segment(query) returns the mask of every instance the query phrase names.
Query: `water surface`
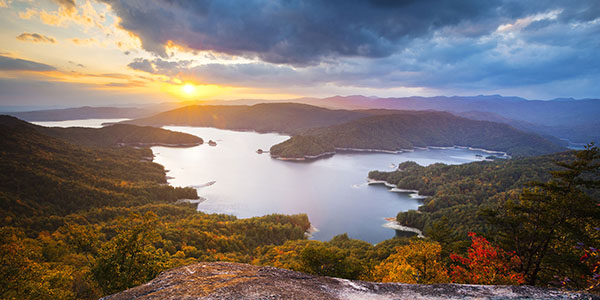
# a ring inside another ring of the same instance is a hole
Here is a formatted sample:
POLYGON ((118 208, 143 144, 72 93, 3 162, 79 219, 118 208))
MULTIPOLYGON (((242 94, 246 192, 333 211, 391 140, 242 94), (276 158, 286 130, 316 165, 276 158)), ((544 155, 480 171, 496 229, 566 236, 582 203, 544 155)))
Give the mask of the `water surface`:
POLYGON ((351 237, 374 243, 393 237, 396 231, 381 226, 386 223, 384 217, 394 217, 398 212, 418 208, 420 202, 407 194, 390 192, 388 187, 380 185, 366 185, 368 172, 374 170, 392 171, 398 163, 411 160, 423 165, 439 162, 450 164, 459 164, 477 160, 476 155, 489 156, 486 152, 463 149, 431 149, 397 154, 377 153, 339 153, 331 157, 309 162, 292 162, 273 159, 267 154, 256 154, 257 148, 268 150, 271 145, 282 142, 290 137, 277 134, 260 134, 252 132, 239 132, 210 128, 167 126, 166 129, 197 135, 206 141, 215 140, 218 146, 213 147, 206 144, 190 148, 152 147, 156 162, 168 169, 169 183, 175 186, 192 186, 197 188, 199 196, 207 199, 197 206, 202 212, 231 214, 243 218, 274 213, 292 214, 307 213, 311 222, 319 231, 312 236, 316 239, 327 240, 338 234, 347 233, 351 237), (202 186, 215 180, 214 185, 202 186))
POLYGON ((55 121, 35 121, 30 123, 42 126, 49 127, 84 127, 97 128, 101 128, 103 123, 115 123, 127 120, 131 120, 126 118, 119 119, 83 119, 77 120, 55 121))
MULTIPOLYGON (((152 147, 156 162, 166 167, 170 185, 196 187, 200 196, 207 199, 198 205, 198 210, 209 213, 225 213, 244 218, 275 213, 289 214, 306 213, 312 224, 319 230, 312 237, 319 240, 328 240, 337 234, 348 233, 350 237, 376 243, 395 236, 395 230, 381 226, 387 223, 384 217, 394 217, 398 212, 418 208, 420 201, 410 197, 408 193, 394 193, 382 185, 367 185, 367 173, 372 170, 392 171, 399 163, 411 160, 423 165, 439 162, 450 164, 460 164, 477 160, 491 154, 480 151, 455 148, 419 150, 397 154, 381 153, 339 153, 331 157, 309 162, 293 162, 271 159, 268 153, 256 154, 257 149, 267 150, 273 145, 286 140, 288 136, 277 134, 260 134, 252 132, 238 132, 211 128, 167 126, 166 129, 197 135, 207 141, 212 139, 218 143, 213 147, 206 144, 189 148, 152 147), (212 181, 216 182, 208 186, 203 186, 212 181)), ((76 126, 83 127, 102 127, 101 123, 121 121, 125 119, 88 119, 51 122, 32 122, 38 125, 64 127, 76 126)))

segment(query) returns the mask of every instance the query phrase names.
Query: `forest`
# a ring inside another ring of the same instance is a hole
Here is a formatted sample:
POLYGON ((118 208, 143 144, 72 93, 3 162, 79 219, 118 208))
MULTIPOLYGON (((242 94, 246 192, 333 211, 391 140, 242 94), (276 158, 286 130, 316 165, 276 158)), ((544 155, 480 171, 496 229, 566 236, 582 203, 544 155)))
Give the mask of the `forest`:
MULTIPOLYGON (((11 117, 2 117, 0 124, 0 169, 1 230, 0 255, 0 299, 93 299, 143 283, 157 275, 162 270, 198 261, 224 260, 250 262, 256 248, 260 246, 281 244, 289 239, 304 239, 310 224, 306 215, 289 216, 273 215, 258 218, 240 219, 225 215, 209 215, 197 212, 192 205, 176 200, 183 199, 197 199, 196 190, 191 188, 175 188, 166 184, 166 175, 163 167, 148 160, 153 153, 147 148, 89 146, 88 139, 79 144, 46 135, 47 129, 29 124, 11 117)), ((120 135, 126 136, 140 132, 132 125, 126 125, 120 135)), ((89 138, 97 137, 100 141, 115 140, 93 132, 98 130, 89 129, 89 138)), ((159 133, 157 140, 163 139, 159 133)))
POLYGON ((309 155, 315 155, 313 150, 339 148, 372 149, 394 151, 411 150, 417 147, 437 146, 450 147, 457 145, 506 152, 511 156, 519 157, 546 154, 565 150, 562 147, 538 135, 521 131, 505 124, 472 120, 459 117, 443 112, 407 112, 397 111, 393 114, 380 115, 363 118, 346 123, 307 131, 271 148, 271 154, 276 157, 300 158, 309 155))
MULTIPOLYGON (((244 219, 228 215, 199 213, 192 205, 178 200, 198 198, 195 189, 167 186, 164 167, 150 161, 151 150, 144 148, 105 146, 78 139, 69 140, 48 135, 44 130, 13 118, 3 118, 0 124, 0 165, 4 171, 0 176, 1 219, 0 252, 0 299, 93 299, 144 283, 166 269, 203 261, 228 261, 276 266, 318 275, 386 282, 424 283, 529 284, 598 292, 600 208, 598 202, 600 150, 591 144, 587 150, 518 159, 479 162, 457 166, 433 165, 425 168, 412 163, 402 163, 397 171, 389 173, 371 172, 370 176, 430 195, 419 212, 402 213, 397 217, 401 223, 425 229, 426 238, 395 238, 373 245, 341 234, 326 242, 309 240, 306 233, 311 226, 307 215, 273 215, 244 219)), ((103 140, 113 139, 91 134, 103 140)))

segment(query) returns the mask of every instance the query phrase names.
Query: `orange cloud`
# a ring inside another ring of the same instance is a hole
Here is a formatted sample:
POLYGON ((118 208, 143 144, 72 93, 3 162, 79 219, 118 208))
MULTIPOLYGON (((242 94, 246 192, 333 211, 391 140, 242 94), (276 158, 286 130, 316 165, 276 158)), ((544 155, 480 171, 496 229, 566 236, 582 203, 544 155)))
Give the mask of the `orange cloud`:
POLYGON ((12 0, 0 0, 0 7, 4 7, 5 8, 9 7, 10 3, 11 5, 12 0))
POLYGON ((23 33, 18 36, 15 38, 21 41, 25 41, 37 43, 56 43, 56 40, 52 37, 47 36, 36 33, 23 33))
POLYGON ((58 4, 61 7, 68 11, 73 12, 76 10, 76 5, 75 0, 54 0, 54 2, 58 4))
POLYGON ((75 38, 70 39, 70 41, 77 45, 87 45, 92 43, 96 43, 97 41, 97 40, 93 38, 81 39, 75 38))

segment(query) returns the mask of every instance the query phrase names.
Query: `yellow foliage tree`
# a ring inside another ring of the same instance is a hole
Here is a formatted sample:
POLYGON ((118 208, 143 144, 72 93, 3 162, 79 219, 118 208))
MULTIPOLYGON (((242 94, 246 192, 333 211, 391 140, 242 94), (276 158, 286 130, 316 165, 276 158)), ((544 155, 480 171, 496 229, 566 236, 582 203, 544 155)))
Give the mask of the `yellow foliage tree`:
POLYGON ((441 260, 441 247, 439 243, 420 240, 411 240, 409 245, 396 247, 396 253, 391 255, 381 263, 374 268, 374 279, 379 281, 386 282, 416 283, 421 284, 443 283, 449 281, 447 271, 441 260))

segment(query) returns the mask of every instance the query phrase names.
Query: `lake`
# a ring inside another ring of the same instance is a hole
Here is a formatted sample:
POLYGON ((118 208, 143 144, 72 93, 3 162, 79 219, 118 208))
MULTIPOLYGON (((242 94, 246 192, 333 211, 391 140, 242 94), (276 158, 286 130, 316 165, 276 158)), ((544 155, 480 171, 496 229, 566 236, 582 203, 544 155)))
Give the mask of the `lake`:
POLYGON ((231 214, 243 218, 275 213, 290 214, 307 213, 312 224, 320 231, 313 234, 313 239, 328 240, 337 234, 347 233, 350 237, 374 243, 394 237, 395 230, 383 227, 386 217, 395 217, 398 212, 418 208, 420 201, 410 197, 408 193, 397 193, 382 185, 367 185, 367 173, 372 170, 392 171, 398 163, 411 160, 423 165, 439 162, 450 164, 461 164, 477 160, 476 155, 488 156, 486 152, 455 148, 419 150, 397 154, 379 153, 339 153, 331 157, 309 162, 298 162, 282 161, 270 158, 269 154, 256 154, 257 149, 267 150, 273 145, 286 140, 288 136, 277 134, 261 134, 253 132, 240 132, 210 128, 164 126, 166 129, 193 134, 204 139, 206 144, 190 148, 152 147, 156 162, 168 169, 169 183, 175 186, 192 186, 197 188, 199 196, 206 199, 197 206, 202 212, 231 214), (208 146, 207 140, 217 141, 217 146, 208 146), (216 182, 208 186, 202 186, 212 181, 216 182))
MULTIPOLYGON (((411 160, 423 165, 441 162, 448 164, 460 164, 478 160, 477 155, 488 156, 486 152, 459 148, 418 150, 396 154, 384 153, 339 153, 331 157, 309 162, 294 162, 271 159, 268 153, 258 154, 257 149, 267 150, 273 145, 286 140, 288 136, 277 134, 261 134, 253 132, 239 132, 212 128, 165 126, 166 129, 192 134, 204 138, 205 144, 189 148, 152 147, 155 157, 154 161, 166 167, 169 184, 176 186, 194 186, 205 200, 198 204, 198 210, 209 213, 222 213, 244 218, 275 213, 288 214, 306 213, 313 226, 318 229, 311 238, 326 241, 339 234, 346 233, 351 237, 373 243, 394 237, 397 231, 384 227, 386 217, 395 217, 398 212, 418 208, 421 202, 405 193, 390 192, 388 187, 381 185, 367 185, 367 175, 370 170, 393 171, 398 163, 411 160), (208 146, 209 139, 217 142, 217 146, 208 146), (204 186, 214 181, 212 185, 204 186)), ((89 119, 52 122, 33 122, 38 125, 66 127, 70 126, 99 127, 106 122, 117 122, 123 119, 89 119)))
POLYGON ((131 119, 121 118, 123 119, 84 119, 78 120, 56 121, 36 121, 31 123, 42 126, 51 127, 84 127, 97 128, 101 128, 103 123, 114 123, 123 121, 131 119))

